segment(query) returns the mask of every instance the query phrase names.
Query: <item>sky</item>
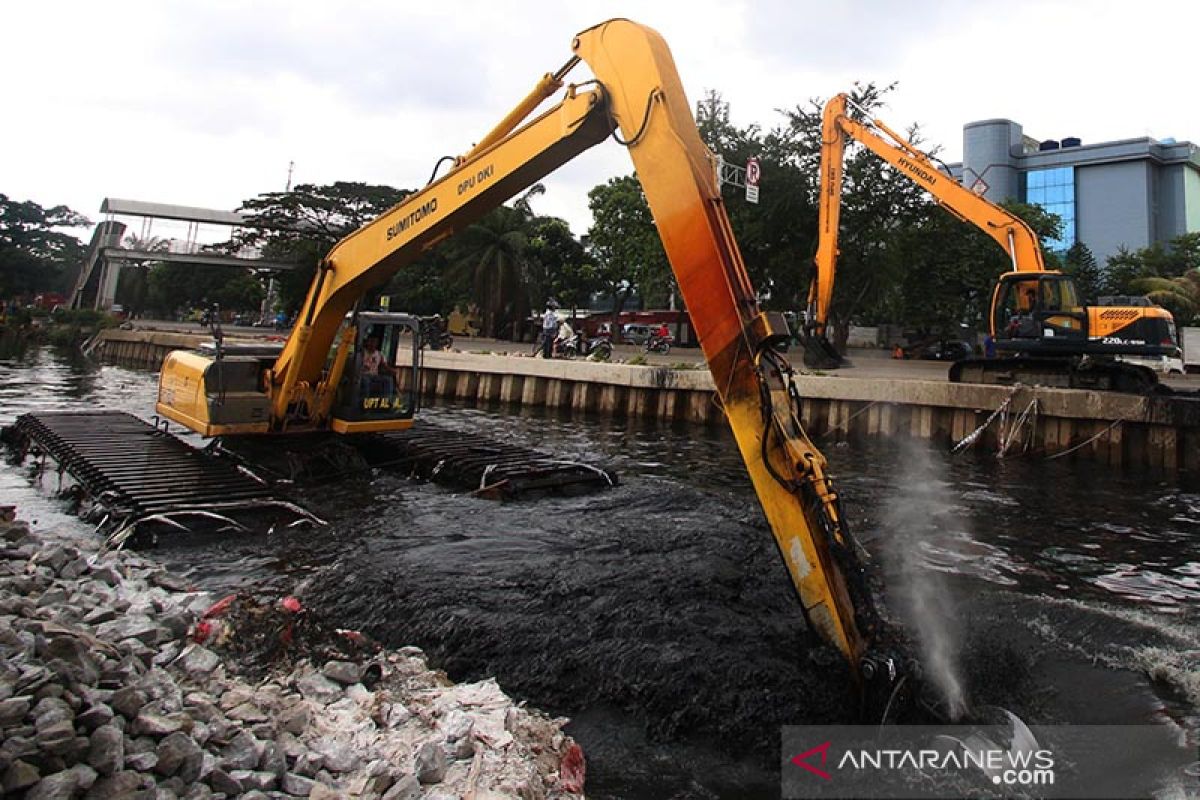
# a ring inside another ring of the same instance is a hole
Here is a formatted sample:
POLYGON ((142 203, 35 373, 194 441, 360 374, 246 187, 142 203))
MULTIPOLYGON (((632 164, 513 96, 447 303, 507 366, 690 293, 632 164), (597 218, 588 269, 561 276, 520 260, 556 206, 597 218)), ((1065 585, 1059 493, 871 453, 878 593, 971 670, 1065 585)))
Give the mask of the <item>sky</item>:
MULTIPOLYGON (((412 188, 425 184, 438 157, 463 153, 526 94, 540 76, 567 61, 573 34, 611 17, 626 16, 659 30, 671 48, 691 103, 713 88, 728 100, 735 125, 781 125, 781 110, 846 90, 856 81, 899 82, 881 116, 895 130, 919 122, 927 143, 940 145, 945 161, 960 159, 963 123, 999 117, 1014 119, 1037 140, 1078 135, 1085 143, 1148 136, 1200 142, 1200 2, 1170 0, 1149 4, 1095 0, 987 3, 964 0, 799 0, 652 2, 438 2, 183 0, 76 2, 6 2, 0 21, 0 62, 7 78, 0 130, 0 193, 47 206, 65 204, 96 221, 104 196, 231 210, 258 193, 284 190, 293 161, 295 183, 358 181, 412 188)), ((632 170, 627 154, 611 140, 580 156, 544 180, 548 192, 533 203, 535 212, 565 217, 578 236, 590 225, 586 194, 592 186, 632 170)), ((568 78, 579 83, 591 77, 581 65, 568 78)))

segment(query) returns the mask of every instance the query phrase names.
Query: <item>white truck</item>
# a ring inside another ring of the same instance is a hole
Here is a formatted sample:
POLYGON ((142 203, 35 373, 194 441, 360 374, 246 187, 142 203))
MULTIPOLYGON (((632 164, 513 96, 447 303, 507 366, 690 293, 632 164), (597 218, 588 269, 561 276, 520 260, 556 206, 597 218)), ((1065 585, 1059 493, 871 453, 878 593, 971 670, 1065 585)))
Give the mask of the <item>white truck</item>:
POLYGON ((1200 372, 1200 327, 1182 327, 1180 331, 1180 341, 1182 348, 1182 360, 1184 372, 1191 373, 1200 372))

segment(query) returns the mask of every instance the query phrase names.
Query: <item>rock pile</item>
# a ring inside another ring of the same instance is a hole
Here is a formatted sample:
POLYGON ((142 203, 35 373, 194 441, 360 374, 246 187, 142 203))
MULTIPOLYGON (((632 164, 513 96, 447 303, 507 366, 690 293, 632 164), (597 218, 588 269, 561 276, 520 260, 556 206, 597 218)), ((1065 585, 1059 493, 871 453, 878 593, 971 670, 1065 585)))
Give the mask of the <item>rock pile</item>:
POLYGON ((569 798, 582 796, 583 758, 578 746, 560 731, 562 722, 518 706, 491 681, 456 685, 429 667, 419 648, 379 652, 366 661, 287 662, 254 679, 223 656, 215 639, 196 642, 199 620, 214 600, 139 555, 99 552, 87 542, 68 542, 8 520, 0 525, 0 795, 38 800, 50 798, 373 797, 391 800, 467 798, 569 798))

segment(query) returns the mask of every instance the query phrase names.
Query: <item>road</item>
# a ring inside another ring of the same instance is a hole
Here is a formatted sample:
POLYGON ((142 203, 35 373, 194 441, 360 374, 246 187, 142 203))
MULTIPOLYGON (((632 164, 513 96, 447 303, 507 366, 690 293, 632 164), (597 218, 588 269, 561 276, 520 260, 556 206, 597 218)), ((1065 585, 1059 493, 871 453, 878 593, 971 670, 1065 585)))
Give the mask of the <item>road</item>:
MULTIPOLYGON (((949 362, 892 359, 884 349, 851 349, 848 365, 827 373, 862 378, 886 380, 948 380, 949 362)), ((645 353, 640 346, 619 344, 614 346, 614 360, 627 362, 639 356, 648 364, 658 366, 698 367, 704 360, 699 348, 674 347, 667 355, 645 353)), ((532 355, 535 346, 531 343, 515 342, 477 337, 454 337, 454 349, 465 352, 486 353, 511 353, 532 355)), ((135 320, 134 328, 202 334, 207 331, 196 323, 155 320, 135 320)), ((259 337, 287 335, 288 331, 278 332, 270 328, 226 325, 223 330, 229 337, 259 337)), ((1178 391, 1200 392, 1200 375, 1176 376, 1160 376, 1163 383, 1178 391)), ((801 364, 800 354, 796 352, 792 357, 793 365, 799 368, 801 364)))

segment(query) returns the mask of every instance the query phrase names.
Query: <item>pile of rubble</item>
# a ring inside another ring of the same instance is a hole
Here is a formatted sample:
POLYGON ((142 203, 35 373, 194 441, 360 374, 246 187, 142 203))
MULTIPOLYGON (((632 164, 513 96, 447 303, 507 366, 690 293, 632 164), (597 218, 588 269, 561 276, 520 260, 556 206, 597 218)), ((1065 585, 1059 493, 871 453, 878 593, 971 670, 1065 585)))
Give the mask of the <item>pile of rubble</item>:
POLYGON ((419 648, 385 651, 346 631, 319 637, 295 597, 266 603, 243 597, 217 601, 135 553, 101 553, 87 542, 69 542, 10 520, 0 524, 0 795, 29 798, 381 797, 390 800, 417 798, 570 798, 582 796, 584 765, 580 748, 560 730, 563 723, 517 705, 490 680, 458 686, 428 666, 419 648))

